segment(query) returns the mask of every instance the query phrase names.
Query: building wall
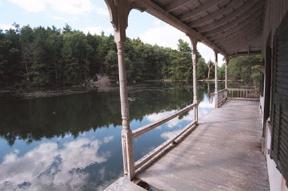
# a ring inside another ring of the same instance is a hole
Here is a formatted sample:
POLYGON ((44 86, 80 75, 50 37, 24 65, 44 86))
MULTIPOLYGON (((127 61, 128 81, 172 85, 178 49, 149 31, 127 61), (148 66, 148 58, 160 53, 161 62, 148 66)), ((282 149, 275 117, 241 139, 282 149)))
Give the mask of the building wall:
POLYGON ((266 128, 266 136, 267 134, 266 141, 266 149, 265 154, 267 162, 267 166, 269 178, 270 188, 271 191, 288 191, 285 180, 282 175, 276 167, 276 165, 274 161, 270 158, 270 154, 271 136, 271 128, 269 124, 270 123, 267 123, 266 128))
POLYGON ((266 8, 264 24, 262 46, 262 50, 265 54, 266 43, 270 33, 271 33, 273 38, 275 31, 280 24, 281 22, 288 10, 288 1, 286 0, 266 0, 266 4, 265 8, 266 8))
MULTIPOLYGON (((273 37, 277 28, 280 24, 283 18, 284 18, 288 11, 288 0, 267 0, 266 3, 266 9, 264 25, 262 41, 262 50, 264 58, 266 58, 266 48, 270 43, 270 47, 273 47, 273 37), (269 40, 269 35, 271 38, 271 40, 269 40)), ((265 128, 265 145, 264 152, 266 156, 267 161, 268 175, 269 173, 270 190, 273 191, 288 191, 285 180, 282 175, 276 167, 275 163, 270 157, 271 134, 271 127, 268 123, 264 122, 263 124, 263 128, 265 128)), ((263 106, 263 103, 260 104, 263 106)), ((273 77, 272 75, 272 79, 273 81, 273 77)), ((264 104, 268 104, 270 103, 266 103, 264 104)), ((265 81, 264 84, 266 83, 265 81)))

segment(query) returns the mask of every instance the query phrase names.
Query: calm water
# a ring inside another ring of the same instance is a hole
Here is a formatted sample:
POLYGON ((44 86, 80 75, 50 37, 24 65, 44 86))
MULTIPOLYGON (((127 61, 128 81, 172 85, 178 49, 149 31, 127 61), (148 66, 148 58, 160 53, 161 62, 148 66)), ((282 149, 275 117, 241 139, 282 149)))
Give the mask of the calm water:
MULTIPOLYGON (((25 100, 12 98, 0 100, 0 190, 62 190, 101 190, 122 174, 121 138, 120 134, 121 128, 119 95, 118 89, 108 92, 92 92, 84 94, 25 100)), ((193 98, 191 86, 185 85, 159 84, 154 83, 147 85, 140 85, 129 88, 131 128, 135 129, 155 121, 191 103, 193 98)), ((191 111, 186 116, 173 120, 134 140, 135 161, 169 138, 172 131, 178 131, 194 119, 191 111)), ((200 117, 212 111, 212 98, 207 95, 210 85, 204 83, 199 85, 200 113, 200 117)))

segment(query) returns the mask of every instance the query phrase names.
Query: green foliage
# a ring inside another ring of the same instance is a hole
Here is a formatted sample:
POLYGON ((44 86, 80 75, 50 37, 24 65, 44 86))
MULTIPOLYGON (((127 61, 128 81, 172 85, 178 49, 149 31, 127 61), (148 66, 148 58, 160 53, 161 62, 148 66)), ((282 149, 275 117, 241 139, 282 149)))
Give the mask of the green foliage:
MULTIPOLYGON (((74 30, 67 24, 63 29, 58 29, 52 26, 45 28, 41 27, 33 28, 26 26, 21 27, 14 23, 15 29, 5 30, 7 31, 0 30, 0 86, 11 86, 16 85, 23 86, 64 86, 79 85, 84 83, 91 79, 97 79, 96 74, 101 74, 108 75, 110 79, 118 81, 117 52, 113 36, 97 35, 85 34, 82 32, 74 30)), ((177 81, 192 81, 192 72, 191 49, 188 43, 179 39, 177 50, 143 43, 140 39, 131 39, 127 38, 125 45, 125 60, 128 82, 140 82, 148 80, 160 80, 165 79, 177 81)), ((229 78, 235 80, 242 80, 249 82, 258 80, 259 76, 256 69, 251 68, 262 58, 249 56, 249 58, 232 59, 229 68, 229 78)), ((211 62, 206 63, 197 51, 197 79, 214 79, 214 64, 211 62)), ((218 70, 220 80, 224 78, 224 67, 218 70)))
POLYGON ((198 57, 197 66, 197 78, 200 79, 206 79, 207 77, 208 70, 208 66, 205 62, 204 58, 200 57, 198 57))
POLYGON ((231 59, 228 66, 228 79, 234 81, 239 81, 243 83, 244 84, 248 84, 256 86, 259 85, 260 81, 260 72, 262 72, 258 69, 262 63, 262 56, 260 55, 250 55, 248 56, 239 56, 231 59))
POLYGON ((220 67, 218 67, 217 73, 218 71, 217 75, 218 73, 218 79, 220 80, 224 80, 225 78, 225 65, 224 64, 220 67))

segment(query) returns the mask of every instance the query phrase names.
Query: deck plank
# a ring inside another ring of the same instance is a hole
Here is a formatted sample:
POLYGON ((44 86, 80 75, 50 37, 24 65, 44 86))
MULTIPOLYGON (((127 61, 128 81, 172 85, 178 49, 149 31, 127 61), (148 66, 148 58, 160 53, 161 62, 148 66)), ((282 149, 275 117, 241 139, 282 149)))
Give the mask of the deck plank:
POLYGON ((196 130, 191 134, 182 142, 145 171, 138 176, 156 190, 175 191, 207 190, 236 191, 258 191, 269 190, 268 176, 267 172, 265 159, 261 152, 261 130, 258 106, 258 102, 242 101, 228 101, 223 107, 216 109, 206 116, 200 119, 200 123, 196 130))
POLYGON ((105 191, 147 191, 133 182, 132 182, 127 178, 129 177, 121 177, 113 183, 104 190, 105 191))

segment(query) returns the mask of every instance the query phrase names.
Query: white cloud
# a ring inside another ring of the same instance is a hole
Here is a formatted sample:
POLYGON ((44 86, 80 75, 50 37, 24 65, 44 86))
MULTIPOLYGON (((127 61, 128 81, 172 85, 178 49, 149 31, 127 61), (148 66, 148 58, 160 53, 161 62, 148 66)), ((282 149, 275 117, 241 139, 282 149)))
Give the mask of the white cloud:
MULTIPOLYGON (((145 117, 150 123, 158 121, 164 118, 177 112, 177 110, 170 110, 172 111, 167 111, 159 113, 153 113, 145 116, 145 117)), ((187 115, 183 116, 179 121, 179 118, 177 117, 165 123, 167 127, 171 128, 175 128, 179 124, 180 120, 181 122, 186 121, 191 121, 192 118, 193 120, 193 113, 190 111, 187 115)))
POLYGON ((0 24, 0 29, 4 30, 8 30, 12 28, 14 28, 14 26, 10 24, 0 24))
MULTIPOLYGON (((162 21, 157 20, 153 22, 154 26, 148 29, 142 33, 139 37, 142 40, 147 43, 152 44, 156 44, 161 46, 168 47, 175 49, 177 49, 178 40, 181 39, 189 43, 190 45, 190 41, 189 39, 184 33, 173 27, 167 24, 162 22, 162 21)), ((197 48, 199 49, 198 50, 205 60, 207 63, 209 60, 214 61, 215 61, 214 51, 203 43, 198 43, 197 48)), ((220 67, 223 63, 223 57, 222 55, 218 55, 218 59, 220 67)))
POLYGON ((159 113, 153 113, 146 116, 144 117, 151 122, 155 122, 164 118, 165 117, 166 117, 176 112, 178 110, 170 110, 172 111, 167 111, 159 113))
POLYGON ((40 0, 7 0, 10 2, 20 7, 29 12, 37 13, 49 9, 59 12, 67 14, 78 14, 85 13, 89 12, 93 10, 93 5, 91 1, 92 0, 40 0))
POLYGON ((20 0, 22 1, 16 0, 7 0, 10 2, 26 10, 26 11, 33 12, 38 12, 42 11, 46 9, 46 1, 32 0, 20 0))
POLYGON ((96 14, 106 16, 108 17, 109 15, 108 9, 107 8, 97 7, 94 9, 96 10, 96 14))
POLYGON ((40 144, 40 145, 22 156, 20 156, 16 153, 10 153, 5 156, 3 161, 0 165, 0 190, 14 190, 19 189, 19 185, 27 185, 27 190, 51 190, 51 186, 55 190, 80 190, 82 186, 84 186, 88 178, 88 174, 81 170, 92 164, 106 162, 111 153, 100 153, 99 150, 102 144, 112 141, 113 137, 107 137, 103 139, 103 141, 94 139, 92 140, 85 138, 80 139, 66 143, 62 148, 56 143, 53 142, 40 144))
POLYGON ((71 20, 71 18, 67 18, 62 16, 53 15, 50 17, 54 20, 63 22, 67 22, 69 20, 67 19, 71 20))
POLYGON ((177 49, 178 39, 182 38, 183 39, 188 40, 188 38, 182 33, 178 30, 168 25, 164 25, 160 24, 162 25, 157 25, 144 31, 143 34, 140 35, 140 39, 141 39, 145 42, 151 44, 155 44, 166 47, 170 47, 176 49, 177 49))
POLYGON ((177 135, 183 130, 182 129, 178 130, 165 132, 160 135, 163 139, 168 140, 173 138, 177 135))

